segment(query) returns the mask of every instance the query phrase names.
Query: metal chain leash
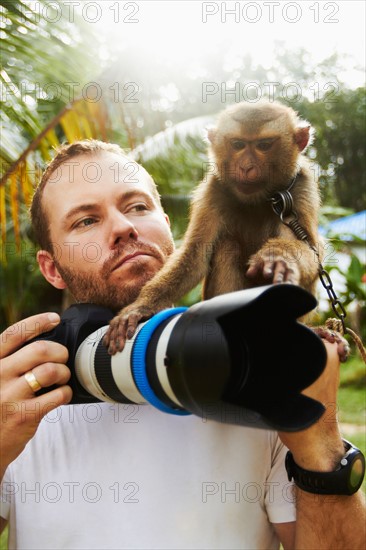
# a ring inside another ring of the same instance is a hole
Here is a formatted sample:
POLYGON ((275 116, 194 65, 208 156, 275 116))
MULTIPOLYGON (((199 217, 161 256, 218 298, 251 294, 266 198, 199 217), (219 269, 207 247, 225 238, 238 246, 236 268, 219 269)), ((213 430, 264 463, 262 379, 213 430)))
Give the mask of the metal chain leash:
POLYGON ((340 321, 344 334, 348 330, 345 325, 345 319, 347 314, 334 289, 333 283, 329 274, 325 269, 320 260, 319 252, 313 244, 309 240, 309 236, 305 229, 298 223, 298 216, 293 206, 293 199, 290 190, 294 184, 296 179, 295 177, 287 190, 275 193, 270 200, 274 211, 280 218, 282 223, 290 228, 298 239, 307 243, 310 248, 315 254, 318 264, 318 271, 320 280, 327 293, 332 306, 333 311, 340 321))
POLYGON ((333 310, 338 319, 327 319, 325 324, 328 329, 337 331, 344 335, 347 333, 352 337, 366 365, 366 350, 360 337, 352 330, 344 325, 347 314, 334 289, 333 283, 329 274, 325 269, 321 262, 319 252, 314 245, 310 242, 308 234, 298 221, 298 216, 293 206, 293 198, 290 191, 296 180, 297 176, 295 176, 289 186, 285 191, 275 193, 270 199, 274 211, 280 218, 282 223, 290 228, 298 239, 305 242, 314 253, 317 259, 319 278, 328 295, 333 310))

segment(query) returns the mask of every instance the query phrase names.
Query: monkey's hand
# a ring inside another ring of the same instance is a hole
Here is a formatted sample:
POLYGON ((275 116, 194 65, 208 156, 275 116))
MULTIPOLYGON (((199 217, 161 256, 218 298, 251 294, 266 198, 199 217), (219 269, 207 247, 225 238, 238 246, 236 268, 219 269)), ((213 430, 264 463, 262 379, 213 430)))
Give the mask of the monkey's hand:
POLYGON ((300 282, 300 271, 296 263, 296 261, 290 258, 291 261, 285 259, 281 250, 280 249, 276 250, 276 247, 271 246, 269 247, 265 247, 249 258, 249 267, 246 273, 246 276, 258 285, 270 282, 274 284, 283 283, 289 283, 298 285, 300 282))
POLYGON ((140 321, 146 320, 153 316, 157 310, 142 304, 137 301, 121 310, 118 315, 111 320, 109 328, 104 337, 103 342, 108 349, 108 354, 113 355, 119 351, 123 350, 125 346, 126 340, 132 338, 140 321))
POLYGON ((319 337, 331 343, 337 342, 337 349, 340 362, 346 362, 349 356, 350 352, 350 347, 348 343, 345 339, 339 332, 330 330, 326 327, 322 326, 316 327, 310 327, 319 337))

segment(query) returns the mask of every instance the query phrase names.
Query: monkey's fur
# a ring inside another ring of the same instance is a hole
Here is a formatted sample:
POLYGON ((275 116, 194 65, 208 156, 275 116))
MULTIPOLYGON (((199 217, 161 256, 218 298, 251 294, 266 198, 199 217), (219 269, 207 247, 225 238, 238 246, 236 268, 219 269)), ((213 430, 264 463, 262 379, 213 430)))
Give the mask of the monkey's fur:
POLYGON ((298 284, 314 294, 318 271, 318 263, 315 255, 306 242, 299 241, 290 229, 281 222, 279 216, 274 213, 269 199, 275 192, 287 189, 295 176, 296 180, 291 191, 299 223, 307 231, 310 244, 319 247, 318 227, 319 191, 309 161, 303 154, 311 139, 311 129, 309 124, 300 120, 292 109, 276 102, 242 103, 229 107, 220 114, 216 129, 209 129, 210 159, 215 167, 214 173, 207 174, 194 193, 189 224, 182 246, 174 252, 162 269, 143 288, 136 302, 123 309, 112 321, 105 340, 111 354, 123 349, 126 337, 132 337, 139 321, 148 318, 160 310, 169 307, 204 278, 203 298, 207 299, 217 295, 263 284, 287 282, 298 284))

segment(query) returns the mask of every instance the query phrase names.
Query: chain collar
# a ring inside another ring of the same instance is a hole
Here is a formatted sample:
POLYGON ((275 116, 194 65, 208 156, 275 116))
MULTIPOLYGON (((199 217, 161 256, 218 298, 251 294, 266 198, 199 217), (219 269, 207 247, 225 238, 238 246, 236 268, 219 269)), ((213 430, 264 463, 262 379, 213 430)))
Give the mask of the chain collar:
POLYGON ((307 243, 307 244, 314 253, 318 264, 318 271, 320 280, 327 293, 331 303, 333 310, 342 324, 344 334, 348 330, 345 325, 346 312, 335 291, 330 276, 324 268, 320 260, 319 252, 314 244, 310 242, 308 232, 299 224, 297 212, 294 209, 293 198, 290 191, 295 183, 298 175, 297 173, 286 190, 277 192, 268 200, 272 203, 272 207, 276 215, 280 217, 282 223, 290 228, 298 239, 307 243))

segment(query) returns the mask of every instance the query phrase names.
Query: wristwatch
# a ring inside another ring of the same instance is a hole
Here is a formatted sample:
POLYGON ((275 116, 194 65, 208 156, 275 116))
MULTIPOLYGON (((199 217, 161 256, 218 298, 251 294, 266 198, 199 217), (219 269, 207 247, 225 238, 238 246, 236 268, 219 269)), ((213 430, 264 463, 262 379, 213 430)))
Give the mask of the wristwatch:
POLYGON ((327 495, 352 495, 360 488, 365 474, 365 458, 362 452, 348 441, 343 439, 346 452, 336 469, 331 472, 319 472, 306 470, 297 465, 294 460, 292 453, 288 451, 286 456, 285 463, 289 481, 293 479, 296 485, 301 489, 311 493, 327 495))

